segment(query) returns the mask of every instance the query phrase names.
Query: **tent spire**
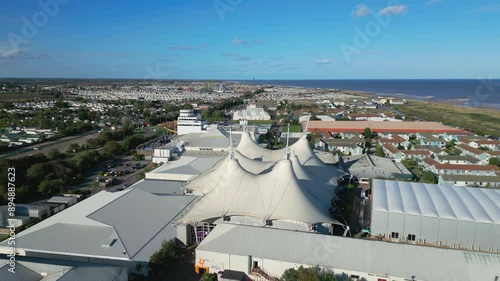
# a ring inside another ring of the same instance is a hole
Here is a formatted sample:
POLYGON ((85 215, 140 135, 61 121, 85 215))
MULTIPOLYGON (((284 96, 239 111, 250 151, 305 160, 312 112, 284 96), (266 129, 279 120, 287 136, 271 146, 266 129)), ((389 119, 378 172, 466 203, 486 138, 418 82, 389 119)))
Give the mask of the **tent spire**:
POLYGON ((288 149, 289 145, 289 141, 290 127, 290 123, 288 123, 287 128, 287 139, 286 146, 288 149))
POLYGON ((308 115, 308 117, 307 121, 306 126, 303 132, 304 132, 304 134, 305 136, 308 132, 309 123, 311 116, 310 112, 308 115))
POLYGON ((232 126, 229 127, 230 134, 229 137, 229 155, 230 159, 234 159, 234 147, 232 137, 232 126))
POLYGON ((289 146, 289 139, 290 129, 290 125, 288 122, 287 129, 287 135, 286 144, 285 155, 284 159, 286 160, 290 160, 290 154, 291 152, 289 146))

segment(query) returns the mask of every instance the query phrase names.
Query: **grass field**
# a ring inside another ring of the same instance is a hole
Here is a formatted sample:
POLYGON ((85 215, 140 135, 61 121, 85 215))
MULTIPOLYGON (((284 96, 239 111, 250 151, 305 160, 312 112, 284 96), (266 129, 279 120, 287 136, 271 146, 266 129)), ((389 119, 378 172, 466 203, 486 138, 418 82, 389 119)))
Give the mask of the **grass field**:
POLYGON ((428 121, 435 121, 440 122, 454 126, 475 131, 478 135, 491 135, 496 137, 500 137, 500 111, 492 109, 479 108, 456 106, 443 103, 413 101, 409 101, 407 105, 395 107, 396 109, 404 113, 408 117, 422 118, 428 121))
POLYGON ((299 125, 290 125, 290 132, 301 132, 301 129, 299 125))

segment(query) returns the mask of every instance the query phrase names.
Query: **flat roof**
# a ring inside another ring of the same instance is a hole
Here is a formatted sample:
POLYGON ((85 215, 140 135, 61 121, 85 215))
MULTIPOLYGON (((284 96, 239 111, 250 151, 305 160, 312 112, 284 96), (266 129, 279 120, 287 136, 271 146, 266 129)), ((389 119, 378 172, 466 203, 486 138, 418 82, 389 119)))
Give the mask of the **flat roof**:
POLYGON ((312 132, 316 130, 327 130, 331 132, 363 132, 365 128, 369 128, 374 132, 392 132, 396 131, 401 132, 415 133, 420 132, 431 132, 440 133, 449 132, 447 133, 456 132, 463 132, 463 130, 447 126, 437 122, 397 122, 375 121, 309 121, 309 123, 304 122, 302 125, 308 124, 308 130, 312 132))
POLYGON ((446 181, 451 181, 456 182, 460 181, 473 182, 486 182, 484 183, 491 182, 495 182, 500 183, 500 176, 487 176, 467 175, 439 175, 446 181))
POLYGON ((180 159, 167 162, 149 173, 164 173, 175 174, 194 175, 198 175, 208 170, 214 166, 216 162, 220 160, 223 157, 212 156, 214 157, 201 157, 185 156, 181 156, 180 159))
MULTIPOLYGON (((197 201, 197 196, 185 196, 180 192, 178 183, 174 183, 170 188, 164 186, 167 181, 157 181, 143 180, 122 191, 110 192, 102 191, 76 204, 17 234, 16 239, 16 245, 18 249, 30 252, 55 253, 59 254, 125 260, 148 261, 151 254, 160 248, 163 240, 176 237, 176 231, 172 224, 175 219, 181 217, 187 206, 197 201)), ((0 245, 0 252, 9 251, 7 241, 3 241, 0 245)))
POLYGON ((455 280, 459 281, 480 280, 494 280, 495 276, 500 275, 500 259, 499 255, 398 243, 335 236, 296 231, 221 223, 216 226, 213 230, 200 244, 196 249, 197 253, 201 251, 253 257, 279 261, 363 272, 407 278, 416 274, 418 280, 455 280))
MULTIPOLYGON (((174 137, 171 142, 167 143, 162 147, 159 148, 169 148, 177 145, 177 143, 183 141, 186 147, 209 148, 228 148, 230 139, 230 131, 225 131, 223 127, 219 127, 216 125, 210 125, 208 130, 204 132, 191 133, 178 136, 174 137)), ((235 147, 238 144, 241 137, 241 132, 237 133, 233 132, 232 135, 232 139, 235 147)))
MULTIPOLYGON (((391 175, 391 174, 395 176, 400 175, 411 175, 411 172, 403 165, 399 165, 391 160, 387 158, 373 155, 365 154, 358 158, 358 160, 350 166, 348 168, 349 172, 356 175, 361 176, 361 175, 373 177, 387 177, 391 175), (379 169, 372 169, 372 167, 377 168, 379 169), (382 170, 383 173, 381 174, 380 170, 382 170)), ((349 158, 353 158, 352 156, 349 158)))
POLYGON ((127 268, 124 266, 114 266, 84 262, 71 261, 67 260, 51 260, 39 258, 16 256, 16 274, 6 271, 9 267, 9 260, 5 257, 0 257, 0 280, 19 281, 37 281, 41 280, 64 281, 77 281, 100 280, 112 280, 121 274, 127 274, 127 268), (47 278, 40 275, 41 271, 47 273, 47 278))
POLYGON ((444 185, 382 180, 374 179, 372 187, 372 210, 386 212, 408 214, 422 216, 443 218, 457 220, 496 224, 500 224, 500 190, 494 189, 460 187, 444 185))

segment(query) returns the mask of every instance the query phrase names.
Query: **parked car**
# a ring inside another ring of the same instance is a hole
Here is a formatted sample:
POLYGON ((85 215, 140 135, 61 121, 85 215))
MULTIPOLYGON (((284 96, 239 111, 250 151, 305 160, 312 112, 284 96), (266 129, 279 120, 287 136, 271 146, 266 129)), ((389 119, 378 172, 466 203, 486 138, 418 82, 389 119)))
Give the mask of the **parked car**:
POLYGON ((135 165, 131 167, 134 169, 140 169, 144 167, 144 165, 140 163, 136 163, 137 164, 133 164, 135 165))

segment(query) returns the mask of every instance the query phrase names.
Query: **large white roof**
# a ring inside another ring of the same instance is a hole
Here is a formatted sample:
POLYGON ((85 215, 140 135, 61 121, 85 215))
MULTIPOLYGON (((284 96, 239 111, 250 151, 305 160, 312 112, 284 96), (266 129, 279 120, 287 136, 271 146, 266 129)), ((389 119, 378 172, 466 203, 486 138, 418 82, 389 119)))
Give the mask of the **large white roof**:
POLYGON ((248 133, 244 133, 238 146, 230 155, 217 163, 214 168, 192 180, 186 185, 186 189, 205 196, 181 219, 181 222, 190 223, 220 218, 225 216, 240 217, 245 216, 259 219, 263 222, 270 220, 288 221, 310 225, 321 223, 330 223, 336 221, 328 215, 336 185, 334 179, 343 173, 330 165, 326 165, 314 155, 305 136, 288 148, 276 150, 271 150, 261 147, 255 143, 248 133))
MULTIPOLYGON (((335 169, 332 165, 328 165, 322 162, 312 150, 309 145, 309 144, 305 135, 288 148, 291 152, 297 156, 302 166, 304 166, 305 170, 319 182, 324 183, 328 183, 331 185, 336 185, 335 180, 340 176, 346 174, 339 169, 335 169)), ((242 134, 240 142, 236 148, 238 160, 243 156, 248 159, 257 160, 261 162, 275 162, 285 158, 287 148, 283 149, 271 150, 260 146, 253 140, 248 132, 242 134)), ((246 168, 246 162, 241 165, 246 168)))
MULTIPOLYGON (((302 264, 363 272, 374 274, 394 276, 410 280, 412 275, 416 275, 416 280, 454 280, 458 281, 481 280, 494 280, 496 276, 500 275, 500 255, 439 248, 398 243, 394 243, 364 239, 349 238, 305 232, 221 223, 205 238, 197 248, 197 257, 203 258, 203 252, 210 252, 280 261, 284 261, 298 265, 302 264)), ((272 273, 273 267, 265 269, 268 273, 272 273)))
MULTIPOLYGON (((152 253, 161 247, 163 240, 176 237, 177 232, 172 225, 173 219, 178 219, 186 212, 185 208, 196 201, 199 197, 183 195, 178 181, 171 186, 165 181, 143 180, 123 191, 112 192, 102 191, 60 212, 21 232, 16 235, 16 245, 18 250, 30 252, 55 253, 69 255, 140 261, 148 261, 152 253)), ((8 251, 7 241, 3 241, 0 245, 0 254, 8 251)))
POLYGON ((312 191, 316 187, 313 181, 307 182, 299 180, 294 172, 293 160, 282 160, 276 163, 270 172, 258 175, 253 174, 245 170, 236 159, 227 158, 222 165, 205 177, 205 185, 187 185, 187 189, 198 188, 196 190, 206 195, 179 221, 186 222, 199 222, 204 220, 226 216, 248 216, 262 219, 263 221, 274 220, 292 221, 311 225, 320 223, 336 221, 327 214, 330 204, 328 200, 320 199, 320 192, 326 192, 326 188, 321 191, 312 191))
POLYGON ((237 151, 248 158, 257 160, 266 161, 270 161, 274 162, 278 161, 283 158, 285 154, 285 150, 281 149, 273 150, 265 148, 259 145, 253 140, 248 132, 244 132, 241 136, 240 142, 236 148, 237 151))
POLYGON ((431 217, 436 217, 455 220, 478 222, 483 223, 500 224, 500 190, 496 189, 476 188, 459 187, 453 186, 407 182, 380 180, 374 180, 372 192, 373 196, 373 211, 381 211, 431 217))

